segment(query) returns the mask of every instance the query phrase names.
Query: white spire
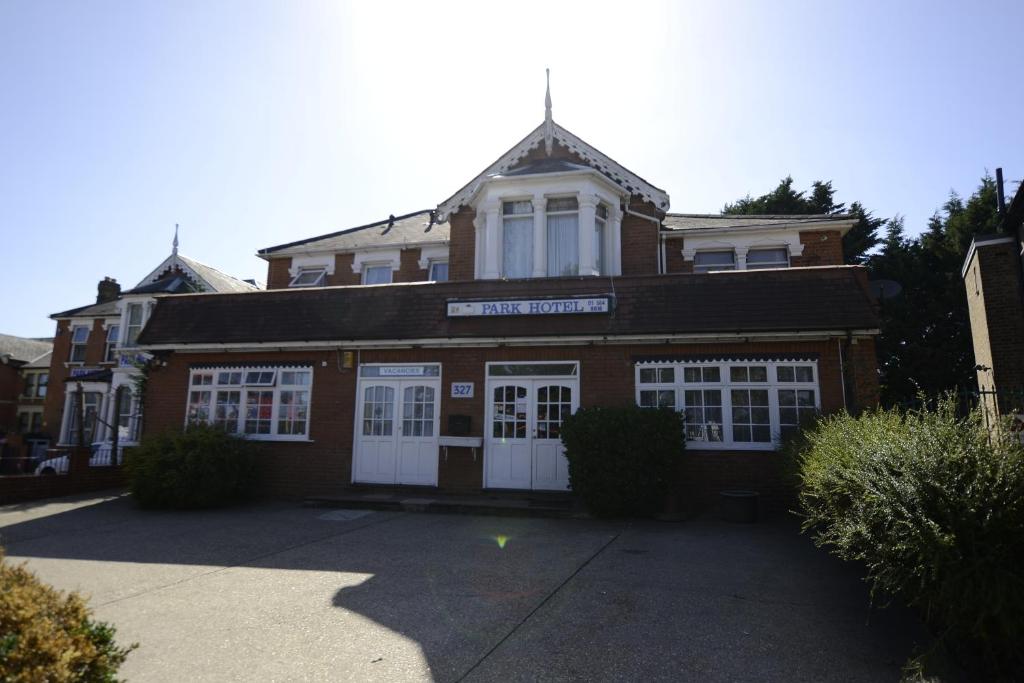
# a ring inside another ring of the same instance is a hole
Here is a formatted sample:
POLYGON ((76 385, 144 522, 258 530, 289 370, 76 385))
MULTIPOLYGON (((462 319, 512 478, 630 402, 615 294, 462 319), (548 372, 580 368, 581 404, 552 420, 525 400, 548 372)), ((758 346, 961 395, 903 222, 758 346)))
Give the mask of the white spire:
POLYGON ((544 134, 546 155, 551 156, 553 149, 553 133, 552 104, 550 90, 550 69, 546 69, 547 86, 545 100, 545 113, 544 134))
POLYGON ((178 224, 175 224, 175 229, 174 238, 172 244, 172 254, 177 256, 179 243, 178 234, 178 224))

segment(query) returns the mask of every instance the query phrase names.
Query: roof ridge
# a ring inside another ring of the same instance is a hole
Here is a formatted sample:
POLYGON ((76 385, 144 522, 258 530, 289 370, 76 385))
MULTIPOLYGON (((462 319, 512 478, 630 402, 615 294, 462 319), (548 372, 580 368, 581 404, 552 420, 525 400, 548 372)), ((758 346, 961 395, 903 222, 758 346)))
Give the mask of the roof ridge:
POLYGON ((264 248, 257 251, 257 255, 265 254, 296 246, 355 232, 387 224, 392 221, 404 220, 420 214, 430 214, 435 209, 424 209, 397 216, 390 216, 382 220, 359 226, 348 228, 325 234, 264 248))
POLYGON ((754 219, 760 218, 765 219, 851 219, 855 217, 850 214, 736 214, 714 213, 681 213, 667 212, 666 217, 672 216, 677 217, 700 218, 734 218, 738 219, 744 217, 754 219))

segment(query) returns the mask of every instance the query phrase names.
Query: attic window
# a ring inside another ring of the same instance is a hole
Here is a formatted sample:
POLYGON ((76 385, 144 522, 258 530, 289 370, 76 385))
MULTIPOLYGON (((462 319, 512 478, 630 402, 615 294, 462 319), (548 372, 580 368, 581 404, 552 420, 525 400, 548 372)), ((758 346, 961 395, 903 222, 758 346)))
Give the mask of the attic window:
POLYGON ((326 274, 326 267, 318 267, 316 268, 300 268, 298 274, 289 282, 289 287, 310 287, 323 286, 326 274))

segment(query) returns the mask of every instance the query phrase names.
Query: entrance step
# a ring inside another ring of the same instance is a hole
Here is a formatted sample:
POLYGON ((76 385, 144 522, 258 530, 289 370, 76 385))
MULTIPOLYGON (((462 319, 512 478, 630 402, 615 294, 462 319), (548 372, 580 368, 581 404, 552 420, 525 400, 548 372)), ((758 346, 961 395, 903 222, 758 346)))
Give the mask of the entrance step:
POLYGON ((572 497, 565 494, 456 495, 429 492, 391 491, 387 492, 348 490, 338 493, 305 498, 304 505, 311 507, 350 509, 448 513, 501 516, 568 518, 587 516, 576 505, 572 497))

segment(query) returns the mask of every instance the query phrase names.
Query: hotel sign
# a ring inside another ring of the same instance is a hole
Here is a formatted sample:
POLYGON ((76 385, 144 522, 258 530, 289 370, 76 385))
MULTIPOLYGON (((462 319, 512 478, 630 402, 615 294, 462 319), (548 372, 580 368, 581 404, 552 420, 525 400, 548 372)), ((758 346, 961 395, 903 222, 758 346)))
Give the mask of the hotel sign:
POLYGON ((610 309, 610 297, 593 297, 588 298, 537 299, 529 300, 501 300, 448 302, 447 307, 447 317, 489 317, 547 315, 608 313, 610 309))

